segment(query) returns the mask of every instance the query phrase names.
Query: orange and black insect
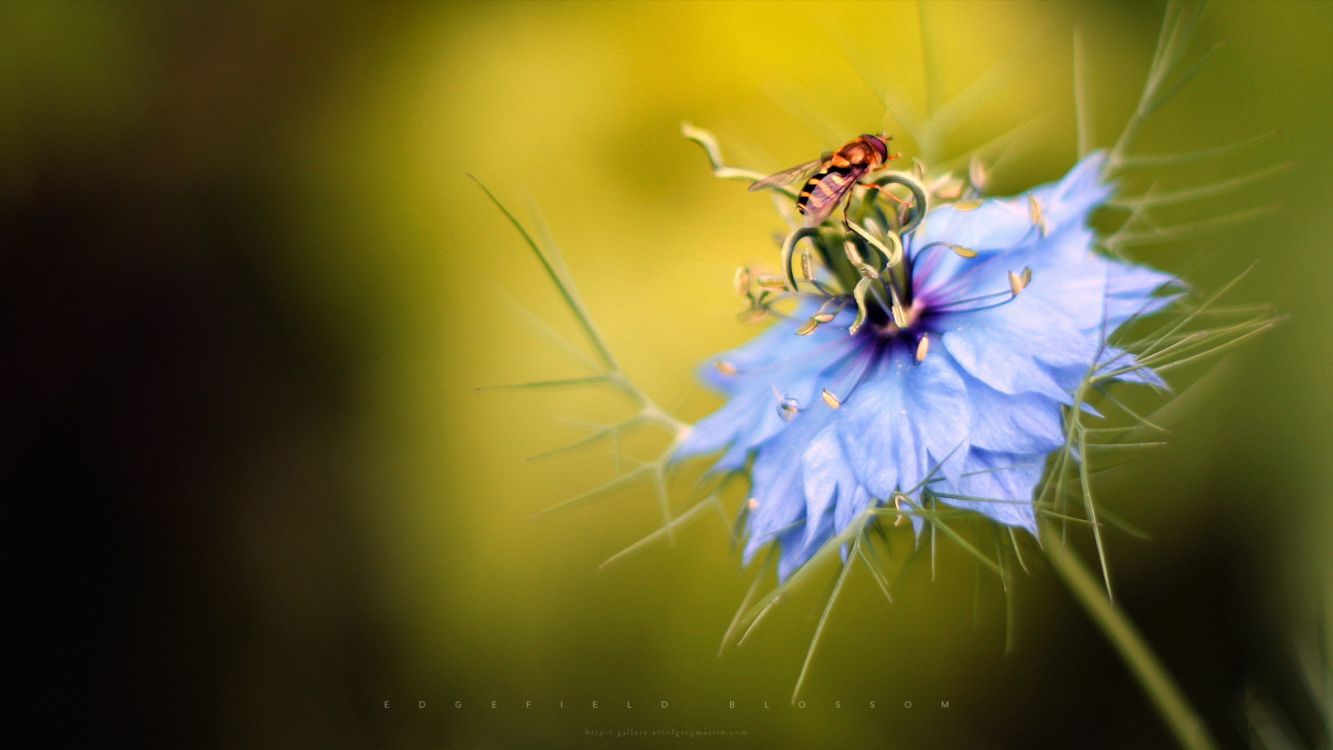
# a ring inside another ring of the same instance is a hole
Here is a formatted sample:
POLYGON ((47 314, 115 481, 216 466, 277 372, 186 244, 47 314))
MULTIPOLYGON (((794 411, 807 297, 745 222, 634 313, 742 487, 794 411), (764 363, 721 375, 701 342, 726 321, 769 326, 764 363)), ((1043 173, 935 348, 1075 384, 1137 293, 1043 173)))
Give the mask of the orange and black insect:
POLYGON ((752 184, 749 189, 753 191, 784 185, 809 174, 797 198, 797 210, 804 215, 807 226, 819 226, 850 194, 852 189, 866 174, 881 167, 898 156, 889 153, 887 143, 892 136, 863 134, 830 154, 824 154, 820 158, 771 175, 752 184))

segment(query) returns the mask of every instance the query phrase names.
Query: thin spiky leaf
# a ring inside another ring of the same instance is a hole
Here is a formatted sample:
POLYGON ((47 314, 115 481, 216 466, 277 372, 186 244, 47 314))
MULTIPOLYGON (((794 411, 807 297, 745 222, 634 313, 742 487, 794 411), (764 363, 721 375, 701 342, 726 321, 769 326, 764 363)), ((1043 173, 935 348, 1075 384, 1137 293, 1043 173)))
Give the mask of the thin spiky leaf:
POLYGON ((605 375, 590 376, 518 383, 502 384, 487 386, 479 386, 473 390, 481 392, 507 390, 530 390, 607 384, 611 380, 605 375))
MULTIPOLYGON (((791 701, 794 705, 808 676, 815 652, 822 636, 833 607, 852 568, 852 564, 850 560, 843 564, 817 624, 809 646, 799 675, 792 694, 791 701)), ((859 548, 859 535, 853 545, 859 548)))
POLYGON ((667 526, 659 528, 611 556, 601 563, 597 568, 604 569, 644 548, 653 542, 669 535, 676 528, 685 526, 704 511, 720 504, 715 495, 711 495, 671 520, 667 526))
POLYGON ((566 305, 576 318, 590 342, 605 365, 612 370, 619 370, 618 364, 585 309, 572 280, 566 279, 557 269, 552 259, 532 237, 523 225, 479 178, 469 175, 518 232, 537 258, 560 293, 566 305))

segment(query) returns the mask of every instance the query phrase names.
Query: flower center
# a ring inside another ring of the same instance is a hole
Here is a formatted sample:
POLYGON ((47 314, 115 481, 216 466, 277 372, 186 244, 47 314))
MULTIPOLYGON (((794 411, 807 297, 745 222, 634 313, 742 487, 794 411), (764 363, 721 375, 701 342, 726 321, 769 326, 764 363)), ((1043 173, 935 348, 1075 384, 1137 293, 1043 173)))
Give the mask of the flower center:
POLYGON ((772 305, 794 297, 820 301, 816 310, 794 332, 803 337, 836 320, 848 320, 842 314, 850 308, 857 312, 847 329, 850 334, 874 341, 877 348, 911 346, 919 363, 928 354, 935 317, 989 310, 1013 301, 1031 279, 1031 270, 1009 271, 1006 291, 1003 278, 996 278, 996 291, 978 293, 974 282, 975 270, 960 269, 951 254, 967 260, 978 258, 978 251, 942 240, 919 244, 916 234, 925 216, 926 189, 913 178, 894 174, 882 181, 907 187, 913 195, 912 201, 891 196, 899 205, 887 213, 875 200, 884 190, 871 190, 865 195, 854 195, 844 209, 841 229, 829 223, 797 227, 782 241, 782 275, 752 277, 747 267, 738 268, 733 279, 737 292, 748 299, 751 308, 742 315, 744 320, 759 320, 771 314, 782 316, 772 305), (815 255, 821 259, 824 271, 815 272, 815 255))

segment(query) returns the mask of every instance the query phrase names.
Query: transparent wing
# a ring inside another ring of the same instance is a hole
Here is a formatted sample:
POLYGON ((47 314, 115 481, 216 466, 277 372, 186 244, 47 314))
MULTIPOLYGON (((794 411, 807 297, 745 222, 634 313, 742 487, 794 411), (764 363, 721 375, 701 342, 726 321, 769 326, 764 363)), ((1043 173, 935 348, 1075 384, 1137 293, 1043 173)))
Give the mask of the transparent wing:
POLYGON ((869 170, 864 166, 857 166, 846 172, 831 171, 823 176, 817 183, 808 187, 810 194, 803 203, 798 198, 798 208, 805 216, 807 226, 817 226, 823 223, 844 200, 864 174, 869 170))
POLYGON ((793 182, 818 168, 832 155, 826 153, 818 159, 803 163, 782 171, 775 173, 753 183, 749 187, 750 192, 780 186, 793 182))

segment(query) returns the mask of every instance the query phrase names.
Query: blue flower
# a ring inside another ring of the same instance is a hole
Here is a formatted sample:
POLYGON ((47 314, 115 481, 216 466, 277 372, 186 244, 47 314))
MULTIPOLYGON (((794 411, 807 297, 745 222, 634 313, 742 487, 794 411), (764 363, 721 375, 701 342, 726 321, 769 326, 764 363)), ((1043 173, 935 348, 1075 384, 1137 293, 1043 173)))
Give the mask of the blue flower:
MULTIPOLYGON (((1106 345, 1107 336, 1133 317, 1153 313, 1171 302, 1172 276, 1096 253, 1088 216, 1112 194, 1101 176, 1105 155, 1094 153, 1058 182, 1014 198, 944 204, 928 212, 918 228, 901 237, 904 252, 895 287, 898 318, 871 303, 864 325, 851 326, 858 313, 848 295, 804 302, 792 318, 779 322, 746 345, 723 354, 702 372, 706 381, 729 398, 725 406, 696 424, 675 454, 676 459, 720 452, 715 471, 749 471, 752 489, 746 520, 745 562, 771 542, 780 546, 778 573, 783 580, 871 506, 897 502, 920 533, 923 492, 947 506, 974 511, 1001 524, 1038 533, 1033 497, 1048 455, 1065 444, 1063 413, 1090 369, 1134 366, 1134 355, 1106 345), (804 318, 823 312, 823 323, 812 330, 804 318)), ((1140 367, 1121 379, 1165 387, 1151 371, 1140 367)))

